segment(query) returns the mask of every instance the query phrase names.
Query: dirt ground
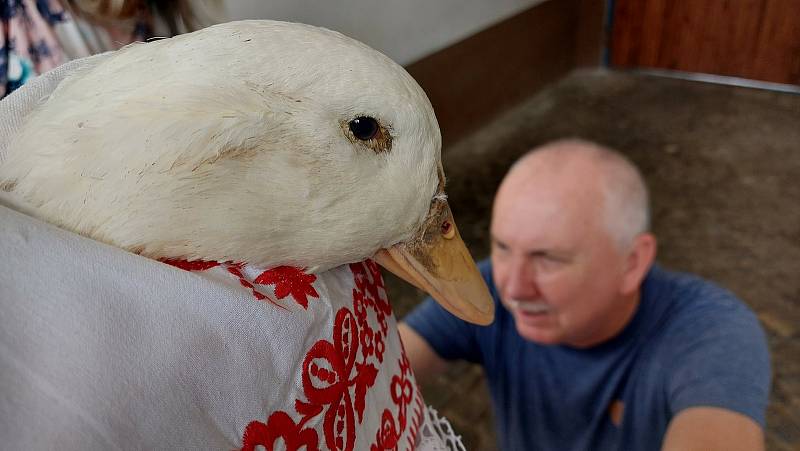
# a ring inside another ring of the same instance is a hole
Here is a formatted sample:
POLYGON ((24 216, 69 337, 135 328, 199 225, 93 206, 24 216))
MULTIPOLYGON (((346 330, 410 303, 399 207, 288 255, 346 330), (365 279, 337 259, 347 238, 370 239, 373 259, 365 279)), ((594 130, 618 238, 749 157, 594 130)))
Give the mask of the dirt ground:
MULTIPOLYGON (((640 167, 650 188, 653 207, 653 229, 659 239, 658 262, 669 268, 697 273, 726 287, 740 296, 758 315, 768 334, 772 357, 773 383, 767 418, 767 450, 800 450, 800 95, 709 84, 618 72, 576 71, 444 151, 444 165, 448 180, 447 190, 459 228, 476 259, 487 256, 490 206, 496 187, 509 165, 529 148, 561 137, 582 137, 620 150, 640 167)), ((457 363, 446 375, 423 387, 427 402, 441 411, 451 422, 470 450, 495 450, 491 408, 480 368, 457 363)), ((421 299, 421 293, 388 275, 389 296, 399 318, 421 299)))

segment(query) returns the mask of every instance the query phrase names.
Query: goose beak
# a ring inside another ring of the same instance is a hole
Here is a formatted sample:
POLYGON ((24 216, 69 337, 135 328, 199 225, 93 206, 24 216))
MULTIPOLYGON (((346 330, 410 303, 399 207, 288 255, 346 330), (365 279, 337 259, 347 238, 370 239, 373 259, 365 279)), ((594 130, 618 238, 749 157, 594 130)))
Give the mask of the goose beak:
POLYGON ((488 325, 494 320, 494 304, 487 287, 464 243, 453 220, 449 206, 443 204, 439 211, 431 215, 411 240, 378 251, 373 258, 376 262, 399 277, 431 295, 442 307, 463 320, 480 325, 488 325))

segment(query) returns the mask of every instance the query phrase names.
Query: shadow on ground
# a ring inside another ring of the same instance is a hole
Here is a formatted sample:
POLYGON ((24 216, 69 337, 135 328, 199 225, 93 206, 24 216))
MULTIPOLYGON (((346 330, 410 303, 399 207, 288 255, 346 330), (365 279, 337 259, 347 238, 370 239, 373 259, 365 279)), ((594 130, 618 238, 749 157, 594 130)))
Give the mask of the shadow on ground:
MULTIPOLYGON (((658 261, 669 268, 697 273, 732 290, 754 309, 767 332, 772 355, 773 385, 767 419, 767 450, 800 450, 800 220, 800 95, 754 90, 624 73, 592 71, 573 73, 443 152, 444 167, 448 178, 447 192, 460 230, 476 259, 487 257, 490 206, 497 185, 510 164, 529 148, 562 137, 582 137, 620 150, 640 167, 651 191, 654 230, 660 241, 658 261)), ((480 368, 459 363, 438 380, 423 387, 427 402, 443 412, 471 450, 495 450, 491 408, 480 368)), ((399 319, 423 297, 421 293, 387 274, 388 291, 399 319)))

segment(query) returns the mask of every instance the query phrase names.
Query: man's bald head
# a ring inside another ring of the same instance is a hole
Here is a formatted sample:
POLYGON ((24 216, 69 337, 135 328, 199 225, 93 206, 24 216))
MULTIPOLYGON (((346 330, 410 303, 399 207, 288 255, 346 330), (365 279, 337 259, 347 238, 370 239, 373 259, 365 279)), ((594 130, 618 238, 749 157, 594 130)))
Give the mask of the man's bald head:
POLYGON ((517 331, 526 339, 542 344, 564 344, 577 347, 586 347, 600 343, 619 333, 635 312, 642 281, 654 260, 656 248, 655 236, 646 232, 648 227, 647 194, 643 181, 635 167, 619 154, 589 142, 574 140, 552 142, 533 151, 517 162, 503 181, 495 199, 491 225, 493 278, 504 307, 513 314, 517 331))
MULTIPOLYGON (((609 233, 620 248, 627 248, 638 234, 648 231, 650 218, 648 194, 641 174, 629 160, 617 152, 590 142, 576 139, 569 139, 552 142, 531 151, 515 163, 505 178, 498 192, 498 202, 503 204, 503 197, 513 197, 511 201, 518 201, 529 189, 540 189, 544 185, 563 195, 566 203, 573 199, 581 208, 594 209, 602 216, 609 233)), ((570 206, 564 205, 566 211, 570 206)))

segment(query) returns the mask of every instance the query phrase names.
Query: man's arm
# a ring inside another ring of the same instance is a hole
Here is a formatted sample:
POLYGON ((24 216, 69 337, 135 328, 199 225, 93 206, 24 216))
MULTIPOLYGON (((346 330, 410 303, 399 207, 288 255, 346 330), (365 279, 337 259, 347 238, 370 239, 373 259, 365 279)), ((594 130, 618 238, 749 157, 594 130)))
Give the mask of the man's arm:
POLYGON ((400 336, 406 353, 417 381, 422 382, 428 380, 434 376, 443 373, 447 367, 447 361, 439 356, 422 336, 409 326, 402 321, 398 326, 400 336))
POLYGON ((677 414, 670 422, 663 442, 662 451, 739 451, 764 451, 764 438, 763 431, 759 424, 747 416, 730 410, 713 407, 690 407, 677 414))

